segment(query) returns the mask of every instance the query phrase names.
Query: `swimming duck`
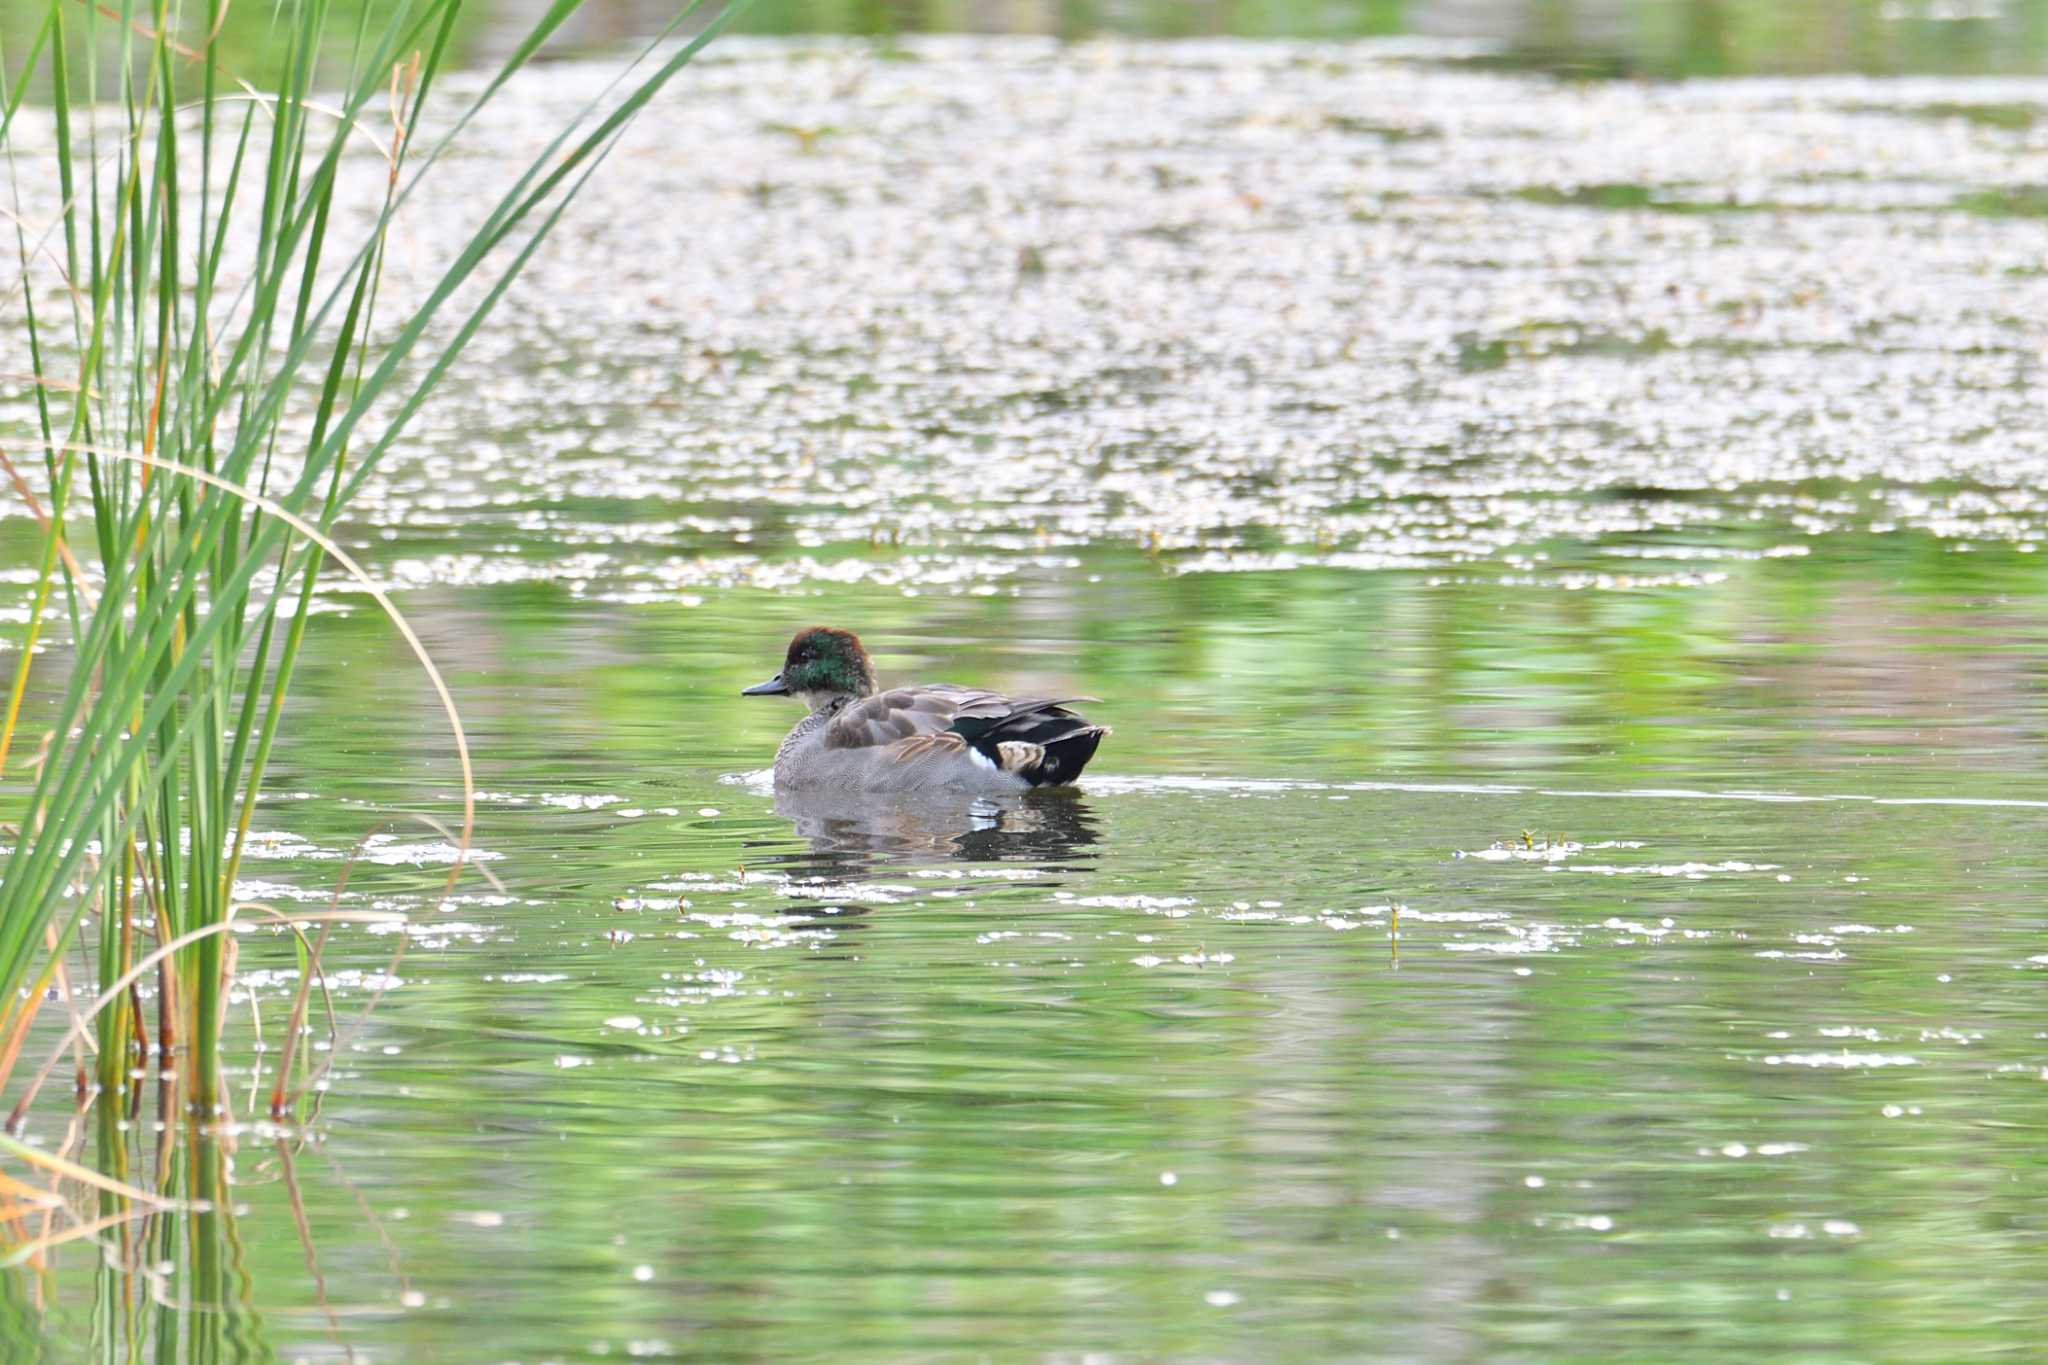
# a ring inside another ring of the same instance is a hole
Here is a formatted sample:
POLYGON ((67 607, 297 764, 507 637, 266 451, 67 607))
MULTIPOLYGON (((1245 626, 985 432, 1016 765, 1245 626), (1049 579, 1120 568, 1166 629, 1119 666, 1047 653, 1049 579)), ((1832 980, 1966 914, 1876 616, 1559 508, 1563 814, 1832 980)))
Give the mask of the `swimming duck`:
POLYGON ((810 710, 778 747, 773 776, 777 787, 879 792, 954 791, 996 793, 1069 783, 1079 775, 1109 731, 1064 708, 1067 703, 1095 698, 1021 699, 952 684, 924 684, 879 691, 870 659, 857 636, 845 630, 814 626, 794 636, 778 675, 743 691, 741 695, 794 695, 810 710))

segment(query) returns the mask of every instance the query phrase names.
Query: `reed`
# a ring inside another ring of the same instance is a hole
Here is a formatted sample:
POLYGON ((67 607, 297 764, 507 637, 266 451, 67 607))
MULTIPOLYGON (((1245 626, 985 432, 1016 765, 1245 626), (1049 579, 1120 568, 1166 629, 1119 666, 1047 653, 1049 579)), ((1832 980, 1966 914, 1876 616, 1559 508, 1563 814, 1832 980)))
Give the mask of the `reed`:
MULTIPOLYGON (((25 51, 0 53, 0 142, 12 193, 0 210, 19 278, 0 277, 0 356, 25 351, 34 420, 0 427, 0 470, 41 524, 30 617, 0 712, 0 772, 15 819, 0 873, 0 1088, 16 1070, 38 1011, 55 997, 74 1011, 66 1036, 84 1088, 124 1096, 152 1057, 187 1080, 182 1103, 203 1124, 221 1113, 220 1067, 239 867, 319 582, 339 570, 369 580, 335 545, 330 532, 631 121, 743 4, 698 0, 516 174, 433 286, 397 306, 380 289, 389 234, 407 207, 432 204, 436 166, 582 1, 555 0, 491 77, 457 103, 423 118, 441 92, 463 0, 372 0, 349 27, 331 0, 274 0, 278 53, 259 80, 228 68, 218 54, 227 0, 190 15, 167 0, 48 1, 25 51), (375 145, 384 173, 364 176, 361 148, 375 145), (55 198, 54 215, 23 209, 55 198)), ((468 792, 467 753, 451 697, 395 607, 379 596, 447 705, 468 792)))

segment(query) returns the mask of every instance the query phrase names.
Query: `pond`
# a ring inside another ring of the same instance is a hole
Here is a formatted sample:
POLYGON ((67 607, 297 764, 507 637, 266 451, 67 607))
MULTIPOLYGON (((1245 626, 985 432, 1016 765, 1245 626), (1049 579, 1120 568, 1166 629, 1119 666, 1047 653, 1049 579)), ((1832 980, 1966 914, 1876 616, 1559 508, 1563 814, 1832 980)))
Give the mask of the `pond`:
MULTIPOLYGON (((372 836, 341 903, 414 915, 404 933, 341 929, 328 955, 341 1039, 311 1131, 236 1133, 217 1287, 111 1280, 86 1253, 5 1285, 0 1314, 23 1352, 72 1359, 120 1294, 160 1294, 256 1357, 402 1359, 1674 1357, 1938 1358, 2029 1349, 2043 1316, 2048 697, 2043 405, 2048 83, 1921 78, 1582 85, 1463 68, 1429 45, 910 39, 897 47, 743 39, 716 46, 628 139, 357 511, 345 538, 386 582, 451 679, 477 756, 482 866, 443 903, 446 839, 409 816, 460 819, 452 745, 430 689, 383 618, 338 580, 316 616, 243 892, 262 901, 321 903, 358 838, 372 836), (795 706, 737 696, 811 623, 859 629, 885 675, 1076 695, 1114 731, 1075 791, 975 806, 814 808, 777 801, 764 773, 795 706)), ((608 72, 568 62, 534 74, 400 230, 391 287, 426 282, 476 206, 608 72)), ((297 974, 288 939, 244 938, 234 1060, 235 1114, 260 1117, 297 974)), ((10 566, 33 558, 35 524, 10 505, 0 538, 10 566)), ((30 1131, 59 1143, 70 1109, 52 1097, 30 1131)))

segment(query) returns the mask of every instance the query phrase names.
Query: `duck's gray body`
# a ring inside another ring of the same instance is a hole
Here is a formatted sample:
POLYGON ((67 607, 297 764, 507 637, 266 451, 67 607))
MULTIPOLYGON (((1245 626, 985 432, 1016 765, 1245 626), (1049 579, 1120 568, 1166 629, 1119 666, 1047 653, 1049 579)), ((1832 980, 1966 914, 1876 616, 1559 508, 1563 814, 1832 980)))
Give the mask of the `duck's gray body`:
POLYGON ((1080 773, 1107 730, 1064 708, 1065 699, 1013 699, 993 692, 947 684, 923 684, 860 697, 818 697, 816 707, 788 733, 777 752, 773 776, 778 789, 918 793, 939 791, 996 795, 1069 782, 1080 773))
POLYGON ((1013 698, 985 690, 940 683, 878 690, 872 665, 857 637, 846 631, 814 626, 791 641, 781 672, 744 695, 795 695, 810 712, 786 737, 775 755, 774 776, 778 789, 830 792, 1005 794, 1074 781, 1109 731, 1066 709, 1067 703, 1091 698, 1013 698))

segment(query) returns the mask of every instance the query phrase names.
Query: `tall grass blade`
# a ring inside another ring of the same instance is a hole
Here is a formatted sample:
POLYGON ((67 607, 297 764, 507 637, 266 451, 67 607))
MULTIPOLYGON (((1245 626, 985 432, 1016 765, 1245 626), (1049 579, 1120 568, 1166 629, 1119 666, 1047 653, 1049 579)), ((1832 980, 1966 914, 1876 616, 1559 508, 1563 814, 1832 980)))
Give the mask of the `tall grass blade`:
MULTIPOLYGON (((286 702, 320 586, 336 571, 368 590, 417 658, 449 720, 465 794, 458 844, 466 853, 474 819, 470 759, 454 697, 413 630, 331 532, 629 126, 745 2, 691 3, 518 171, 432 285, 393 314, 383 286, 388 236, 407 205, 432 199, 436 169, 582 3, 552 0, 508 57, 450 112, 424 116, 446 89, 462 0, 373 0, 352 12, 344 62, 332 50, 342 26, 326 0, 274 0, 275 53, 262 73, 231 70, 219 41, 229 0, 177 7, 168 0, 43 0, 42 18, 16 67, 0 52, 0 154, 9 174, 13 255, 21 277, 0 312, 19 302, 35 419, 0 429, 0 470, 40 523, 29 617, 0 713, 0 779, 28 777, 16 838, 0 863, 0 1086, 5 1086, 39 1000, 24 988, 53 979, 68 944, 81 937, 98 996, 65 1033, 98 1042, 97 1085, 127 1088, 150 1040, 140 992, 155 982, 157 1048, 183 1050, 192 1111, 204 1120, 220 1114, 219 1067, 240 862, 270 761, 291 714, 286 702), (366 204, 348 149, 369 138, 387 172, 366 204), (55 182, 59 202, 49 222, 27 221, 23 185, 55 182), (20 754, 28 727, 49 736, 31 765, 20 754), (692 37, 667 45, 702 6, 710 17, 692 37)), ((202 1184, 210 1157, 186 1168, 202 1184)))

